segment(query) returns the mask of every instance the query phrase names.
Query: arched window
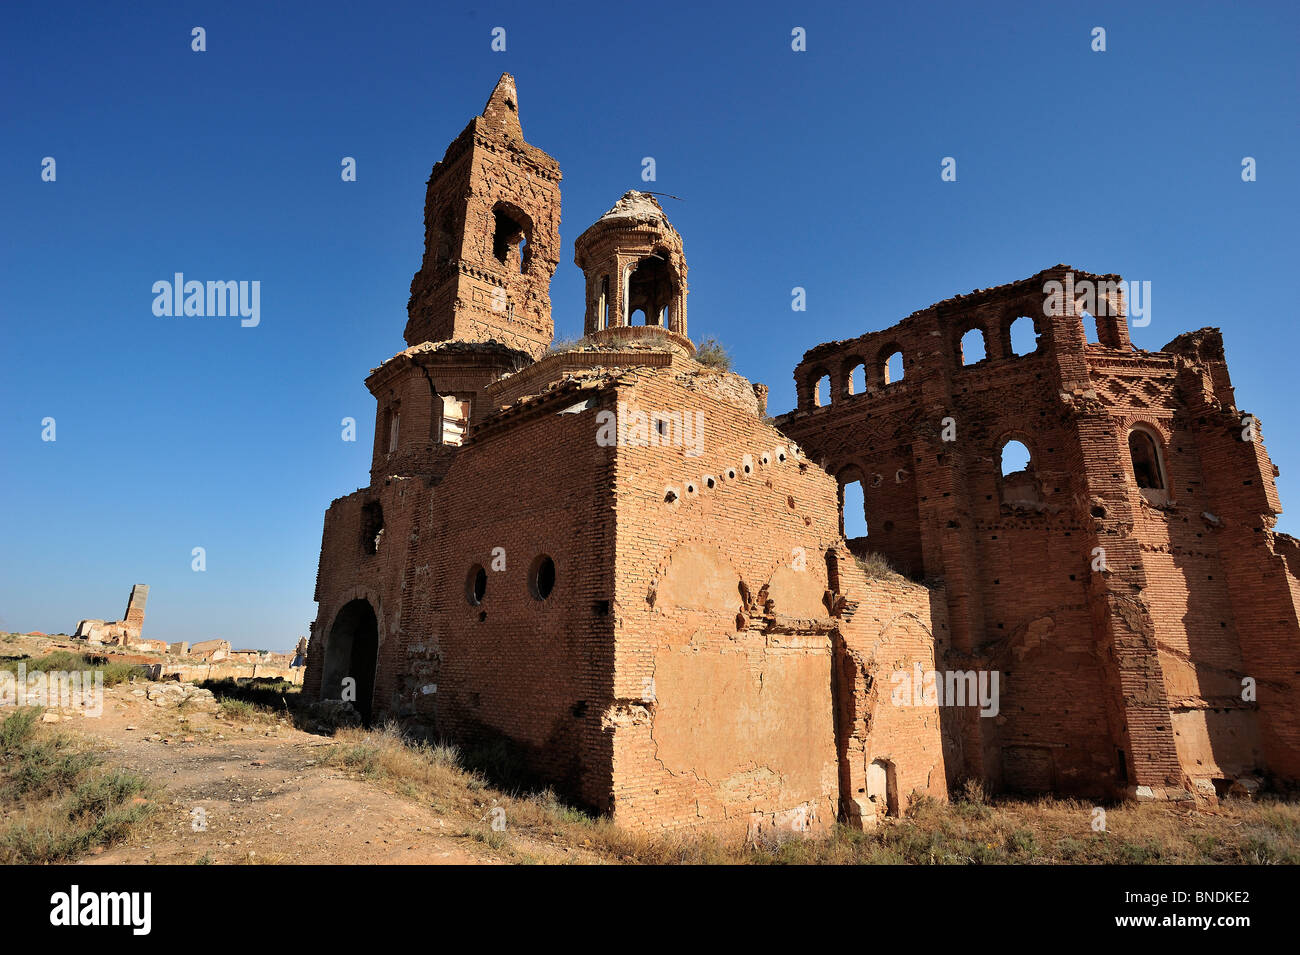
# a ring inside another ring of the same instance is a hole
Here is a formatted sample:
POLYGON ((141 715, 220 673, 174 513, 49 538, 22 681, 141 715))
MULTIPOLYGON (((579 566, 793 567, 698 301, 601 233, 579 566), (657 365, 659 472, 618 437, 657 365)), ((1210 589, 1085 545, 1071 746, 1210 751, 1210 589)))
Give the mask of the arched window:
POLYGON ((866 369, 865 364, 860 358, 851 358, 846 361, 844 369, 845 395, 852 395, 864 394, 866 388, 866 369))
POLYGON ((1082 318, 1086 342, 1092 344, 1100 343, 1097 321, 1095 317, 1087 311, 1082 311, 1082 318))
POLYGON ((1039 500, 1038 484, 1031 452, 1023 442, 1015 439, 1005 441, 999 450, 998 458, 1002 503, 1016 505, 1037 504, 1039 500))
POLYGON ((1129 448, 1135 477, 1139 488, 1156 489, 1164 489, 1165 485, 1160 464, 1157 444, 1151 434, 1142 429, 1135 429, 1129 433, 1129 448))
POLYGON ((831 403, 830 374, 823 368, 818 368, 812 372, 809 378, 811 400, 813 407, 822 407, 831 403))
POLYGON ((388 410, 386 414, 386 425, 388 432, 388 454, 397 451, 400 429, 400 402, 395 402, 388 410))
POLYGON ((1021 316, 1014 319, 1009 327, 1009 338, 1011 354, 1018 356, 1027 355, 1037 351, 1039 345, 1037 333, 1032 319, 1027 316, 1021 316))
POLYGON ((1030 469, 1032 461, 1031 454, 1024 443, 1018 440, 1010 440, 1003 445, 1000 454, 1000 467, 1002 476, 1007 476, 1016 472, 1030 469))
POLYGON ((470 416, 471 396, 467 394, 457 395, 450 394, 441 396, 442 405, 441 410, 440 440, 444 445, 459 446, 464 443, 470 416))
POLYGON ((361 510, 361 541, 363 553, 367 555, 372 555, 377 553, 382 542, 384 527, 384 517, 381 503, 377 499, 364 503, 361 510))
POLYGON ((609 291, 609 275, 601 276, 597 310, 598 328, 601 329, 608 327, 609 291))
POLYGON ((986 348, 982 330, 978 328, 972 328, 964 333, 959 342, 958 357, 961 365, 971 365, 986 358, 986 348))
POLYGON ((434 252, 434 260, 436 264, 441 265, 448 263, 454 258, 454 244, 457 239, 458 230, 454 213, 451 208, 447 208, 436 220, 432 245, 434 252))
POLYGON ((541 554, 533 562, 529 571, 529 589, 533 598, 540 601, 548 598, 554 589, 556 582, 556 568, 553 560, 549 555, 541 554))
POLYGON ((896 347, 886 353, 881 362, 881 367, 884 383, 889 384, 904 380, 904 364, 902 351, 896 347))
POLYGON ((520 272, 527 272, 530 258, 528 250, 528 236, 531 232, 531 223, 521 211, 504 203, 498 203, 493 210, 494 225, 493 242, 493 255, 500 263, 520 272))
MULTIPOLYGON (((666 325, 669 316, 666 310, 676 296, 677 280, 669 261, 667 252, 657 252, 646 256, 637 263, 627 275, 626 300, 629 315, 641 310, 644 317, 642 323, 648 325, 666 325)), ((629 320, 627 324, 640 324, 629 320)))
POLYGON ((839 474, 840 491, 841 533, 846 539, 850 539, 867 536, 869 532, 866 514, 864 486, 857 468, 849 468, 839 474))
POLYGON ((1137 485, 1144 497, 1156 504, 1168 501, 1167 484, 1162 461, 1160 443, 1154 434, 1142 427, 1136 427, 1129 433, 1128 440, 1132 468, 1137 485))

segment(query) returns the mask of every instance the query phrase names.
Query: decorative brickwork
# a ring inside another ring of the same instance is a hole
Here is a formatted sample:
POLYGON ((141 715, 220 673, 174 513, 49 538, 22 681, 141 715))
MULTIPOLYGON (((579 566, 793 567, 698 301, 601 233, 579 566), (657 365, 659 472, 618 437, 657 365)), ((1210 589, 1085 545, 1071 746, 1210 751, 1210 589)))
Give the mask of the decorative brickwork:
POLYGON ((425 207, 425 249, 422 263, 412 282, 405 338, 410 345, 442 341, 498 341, 536 357, 544 352, 553 335, 548 288, 559 261, 560 171, 555 159, 524 141, 514 80, 507 74, 498 82, 481 116, 474 118, 434 167, 428 182, 425 207))

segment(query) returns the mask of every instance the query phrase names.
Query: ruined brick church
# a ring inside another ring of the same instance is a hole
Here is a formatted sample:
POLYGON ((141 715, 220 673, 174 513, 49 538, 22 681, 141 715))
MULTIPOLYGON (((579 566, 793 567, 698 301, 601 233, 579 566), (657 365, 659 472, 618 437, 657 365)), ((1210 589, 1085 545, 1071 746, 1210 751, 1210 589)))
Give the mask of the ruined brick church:
POLYGON ((555 350, 548 286, 561 257, 559 164, 523 138, 514 79, 504 74, 486 104, 434 166, 426 191, 424 256, 411 284, 405 348, 365 379, 378 407, 369 487, 333 501, 325 516, 305 695, 352 700, 367 718, 397 718, 457 743, 504 742, 540 781, 633 829, 705 826, 725 831, 817 830, 837 820, 865 827, 972 777, 993 791, 1177 798, 1300 779, 1300 546, 1273 529, 1281 504, 1257 425, 1236 407, 1217 329, 1184 334, 1156 353, 1132 347, 1121 294, 1111 294, 1090 343, 1073 293, 1047 304, 1045 284, 1116 280, 1057 266, 1029 279, 940 302, 885 330, 811 348, 796 369, 798 409, 768 419, 765 388, 698 359, 687 329, 687 269, 682 240, 652 195, 630 191, 575 240, 575 260, 587 279, 583 340, 555 350), (867 535, 844 539, 844 493, 858 486, 867 535), (1001 449, 1013 439, 1028 448, 1028 465, 1004 474, 1001 449), (976 674, 998 675, 994 705, 975 704, 976 674), (1020 355, 1011 348, 1016 319, 1032 325, 1036 343, 1020 355), (983 338, 985 358, 964 364, 963 335, 983 338))

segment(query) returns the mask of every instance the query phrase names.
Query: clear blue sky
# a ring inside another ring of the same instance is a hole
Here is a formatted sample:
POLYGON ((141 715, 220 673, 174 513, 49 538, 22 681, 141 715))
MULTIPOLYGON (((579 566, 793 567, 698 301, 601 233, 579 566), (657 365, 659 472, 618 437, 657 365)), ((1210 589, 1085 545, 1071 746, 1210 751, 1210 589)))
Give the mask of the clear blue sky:
POLYGON ((721 13, 688 4, 247 4, 6 3, 0 32, 1 442, 4 546, 0 548, 0 629, 70 631, 80 617, 118 618, 134 582, 152 584, 145 636, 285 649, 308 628, 324 508, 367 481, 375 404, 362 384, 368 370, 401 348, 409 281, 421 258, 423 183, 447 144, 482 107, 501 71, 517 76, 524 134, 562 164, 564 255, 551 290, 558 337, 581 334, 582 290, 571 241, 628 188, 651 188, 684 197, 665 206, 685 240, 690 270, 690 334, 726 341, 742 374, 770 385, 774 414, 793 406, 792 368, 810 345, 879 328, 944 297, 1021 278, 1058 262, 1153 283, 1153 322, 1132 337, 1148 349, 1205 324, 1222 326, 1240 406, 1261 416, 1285 504, 1300 514, 1300 429, 1294 409, 1298 333, 1289 292, 1297 261, 1297 7, 1296 3, 749 4, 721 13), (180 271, 191 278, 260 280, 261 325, 243 329, 235 318, 155 318, 151 285, 180 271), (341 157, 357 157, 358 182, 340 181, 341 157), (808 312, 790 312, 791 287, 807 288, 808 312), (958 182, 939 181, 943 156, 958 159, 958 182), (1257 158, 1258 182, 1241 182, 1242 157, 1257 158), (207 29, 207 52, 191 52, 191 27, 207 29), (340 440, 341 418, 358 419, 357 442, 340 440), (656 158, 657 184, 641 182, 642 157, 656 158), (791 52, 792 27, 807 28, 807 52, 791 52), (1107 29, 1107 53, 1090 50, 1092 27, 1107 29), (193 547, 206 547, 207 572, 190 571, 193 547), (44 156, 56 158, 57 181, 40 181, 44 156), (495 26, 506 28, 506 53, 489 49, 495 26), (41 441, 42 418, 56 418, 57 441, 41 441))

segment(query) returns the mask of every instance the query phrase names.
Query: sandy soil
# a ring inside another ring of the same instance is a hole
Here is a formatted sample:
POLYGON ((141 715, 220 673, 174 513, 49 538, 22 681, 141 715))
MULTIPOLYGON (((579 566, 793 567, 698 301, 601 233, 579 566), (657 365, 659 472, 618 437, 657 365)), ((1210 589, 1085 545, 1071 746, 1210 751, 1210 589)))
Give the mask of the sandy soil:
POLYGON ((107 688, 102 716, 64 715, 59 726, 94 738, 108 760, 142 773, 163 787, 157 811, 128 841, 84 860, 91 864, 146 863, 188 864, 204 860, 213 863, 483 864, 506 861, 486 845, 464 835, 468 820, 447 820, 404 796, 385 791, 376 783, 351 777, 319 762, 331 739, 294 729, 290 724, 237 724, 196 708, 158 705, 141 695, 151 685, 138 683, 107 688))

